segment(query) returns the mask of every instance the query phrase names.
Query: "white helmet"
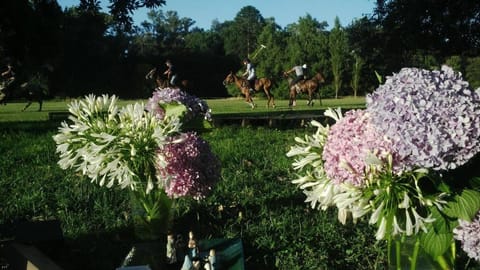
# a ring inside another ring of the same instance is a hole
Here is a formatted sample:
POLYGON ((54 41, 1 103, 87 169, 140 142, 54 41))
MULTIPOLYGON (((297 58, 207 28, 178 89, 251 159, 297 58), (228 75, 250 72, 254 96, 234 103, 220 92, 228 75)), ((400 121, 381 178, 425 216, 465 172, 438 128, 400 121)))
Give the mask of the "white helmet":
POLYGON ((306 69, 307 68, 307 64, 303 64, 302 67, 304 69, 306 69))

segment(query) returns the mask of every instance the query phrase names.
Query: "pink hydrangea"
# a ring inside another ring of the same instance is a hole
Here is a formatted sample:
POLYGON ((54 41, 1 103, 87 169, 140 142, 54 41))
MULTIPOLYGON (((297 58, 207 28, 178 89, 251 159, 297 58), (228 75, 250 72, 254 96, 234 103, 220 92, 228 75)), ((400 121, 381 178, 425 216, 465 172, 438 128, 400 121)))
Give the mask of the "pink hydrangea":
POLYGON ((375 154, 376 157, 384 161, 390 153, 395 159, 392 143, 385 138, 377 130, 375 126, 371 124, 370 118, 370 114, 363 110, 352 110, 347 112, 343 118, 342 118, 330 128, 323 152, 324 168, 327 175, 334 183, 349 183, 358 186, 363 186, 365 182, 366 159, 369 153, 375 154))
POLYGON ((191 196, 197 199, 205 197, 212 187, 220 178, 220 161, 213 153, 208 143, 192 132, 187 132, 171 139, 171 143, 167 144, 157 152, 162 158, 157 167, 157 173, 165 188, 166 193, 171 197, 191 196))

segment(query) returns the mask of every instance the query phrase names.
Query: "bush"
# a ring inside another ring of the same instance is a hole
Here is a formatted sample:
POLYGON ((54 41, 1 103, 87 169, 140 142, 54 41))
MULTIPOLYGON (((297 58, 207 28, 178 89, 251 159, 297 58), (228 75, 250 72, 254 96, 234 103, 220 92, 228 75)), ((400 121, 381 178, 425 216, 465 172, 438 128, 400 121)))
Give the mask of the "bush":
POLYGON ((465 79, 470 83, 470 86, 474 89, 480 87, 480 57, 476 57, 474 58, 469 58, 467 61, 466 71, 466 75, 465 79))

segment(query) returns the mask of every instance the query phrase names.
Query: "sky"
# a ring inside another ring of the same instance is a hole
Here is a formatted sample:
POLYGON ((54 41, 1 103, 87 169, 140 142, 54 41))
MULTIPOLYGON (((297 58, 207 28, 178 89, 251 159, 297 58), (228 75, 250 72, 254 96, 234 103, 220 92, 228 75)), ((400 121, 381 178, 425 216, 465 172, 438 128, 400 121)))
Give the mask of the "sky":
MULTIPOLYGON (((371 15, 375 4, 375 0, 166 0, 166 5, 160 7, 161 10, 166 11, 172 10, 177 12, 179 17, 185 17, 190 18, 195 21, 194 27, 202 28, 205 30, 209 30, 214 20, 221 22, 233 20, 238 12, 245 6, 252 6, 256 8, 264 18, 274 17, 276 23, 283 27, 289 24, 297 22, 300 17, 304 17, 308 14, 319 21, 326 21, 329 25, 328 30, 333 26, 335 17, 338 16, 342 26, 347 26, 356 18, 360 18, 364 15, 371 15)), ((135 12, 133 16, 134 22, 138 25, 143 21, 148 20, 147 15, 148 9, 140 9, 135 12)), ((79 0, 56 0, 63 8, 78 5, 79 0)), ((107 6, 109 2, 108 0, 101 0, 102 6, 107 6)))

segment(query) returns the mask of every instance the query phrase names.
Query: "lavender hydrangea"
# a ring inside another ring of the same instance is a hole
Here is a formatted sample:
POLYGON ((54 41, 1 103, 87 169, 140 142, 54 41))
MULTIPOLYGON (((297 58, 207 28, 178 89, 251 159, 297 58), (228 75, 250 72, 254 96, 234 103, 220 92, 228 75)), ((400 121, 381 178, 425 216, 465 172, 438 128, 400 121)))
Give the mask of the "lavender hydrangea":
POLYGON ((165 114, 165 109, 160 105, 170 103, 177 102, 186 106, 188 111, 186 116, 186 120, 189 120, 198 116, 203 116, 207 120, 211 121, 211 113, 209 108, 205 101, 199 98, 189 94, 177 88, 158 88, 149 99, 146 106, 147 110, 156 114, 158 118, 163 119, 165 114))
POLYGON ((172 138, 171 143, 167 144, 157 152, 158 159, 157 166, 157 173, 165 188, 166 193, 172 197, 191 196, 196 199, 204 198, 212 187, 220 178, 220 161, 212 152, 208 143, 192 132, 188 132, 172 138))
POLYGON ((349 183, 358 186, 363 186, 366 179, 365 173, 367 165, 366 159, 369 154, 373 154, 381 160, 385 160, 389 154, 393 156, 392 143, 382 136, 370 122, 370 114, 363 110, 352 110, 347 112, 343 118, 342 118, 330 128, 323 152, 324 167, 327 176, 335 183, 349 183))
POLYGON ((454 238, 461 241, 461 246, 468 256, 480 262, 480 212, 478 212, 476 218, 471 222, 469 222, 462 220, 459 221, 459 226, 454 229, 454 238))
POLYGON ((430 168, 436 170, 446 170, 453 169, 464 164, 480 151, 480 99, 478 93, 470 89, 468 82, 463 80, 461 74, 454 72, 451 68, 444 66, 441 71, 431 71, 414 68, 403 68, 399 73, 387 78, 386 82, 367 97, 367 111, 371 113, 373 124, 377 126, 379 131, 393 140, 399 155, 405 162, 405 171, 417 167, 430 168))

